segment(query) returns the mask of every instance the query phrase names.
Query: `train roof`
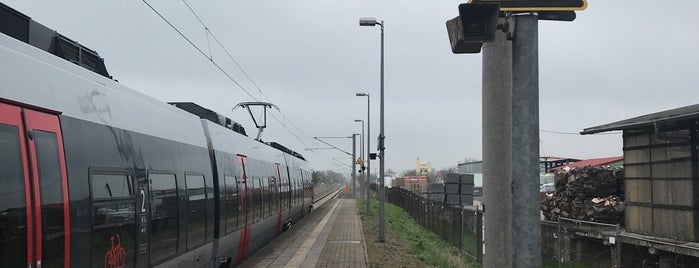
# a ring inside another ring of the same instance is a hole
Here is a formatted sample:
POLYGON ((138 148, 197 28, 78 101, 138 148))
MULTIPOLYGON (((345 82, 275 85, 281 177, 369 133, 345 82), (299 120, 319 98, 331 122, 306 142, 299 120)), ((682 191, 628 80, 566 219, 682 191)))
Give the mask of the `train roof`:
POLYGON ((104 59, 100 57, 96 51, 92 50, 49 28, 33 20, 28 16, 4 4, 0 3, 0 32, 66 60, 108 78, 112 78, 109 74, 104 63, 104 59))
MULTIPOLYGON (((0 88, 0 99, 5 99, 88 121, 131 130, 146 134, 175 140, 198 146, 206 146, 205 140, 196 133, 202 132, 199 120, 189 120, 197 117, 214 123, 248 138, 243 126, 229 118, 191 102, 172 102, 168 104, 125 86, 112 79, 106 70, 103 59, 94 51, 36 22, 20 12, 0 3, 0 56, 5 64, 0 64, 0 80, 8 86, 0 88), (148 120, 132 120, 144 117, 148 120)), ((275 142, 258 142, 305 161, 302 155, 275 142)))
MULTIPOLYGON (((243 126, 229 118, 192 102, 167 102, 174 106, 198 116, 202 119, 204 119, 243 135, 247 136, 247 135, 243 126)), ((273 148, 305 161, 306 159, 301 154, 290 149, 276 142, 267 142, 259 141, 273 148)))
POLYGON ((245 129, 242 125, 238 123, 227 117, 210 110, 192 102, 167 102, 176 107, 186 111, 200 117, 201 119, 205 119, 214 123, 215 123, 240 134, 247 136, 245 129))

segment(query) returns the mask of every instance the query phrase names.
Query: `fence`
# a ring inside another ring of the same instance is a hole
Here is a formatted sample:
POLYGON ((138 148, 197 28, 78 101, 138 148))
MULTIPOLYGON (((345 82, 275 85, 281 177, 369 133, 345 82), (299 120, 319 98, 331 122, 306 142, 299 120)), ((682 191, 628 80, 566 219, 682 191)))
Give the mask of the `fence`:
POLYGON ((482 261, 482 223, 483 213, 476 208, 452 205, 422 197, 410 191, 400 188, 385 188, 386 200, 387 201, 402 208, 414 218, 420 225, 436 234, 449 243, 461 249, 465 254, 478 261, 482 261))
POLYGON ((542 221, 542 256, 544 263, 549 263, 553 262, 558 267, 564 267, 570 265, 575 265, 589 267, 621 267, 622 257, 620 235, 620 225, 607 224, 559 217, 556 221, 542 221))
MULTIPOLYGON (((543 267, 578 267, 579 265, 597 267, 621 267, 622 259, 622 247, 620 239, 621 226, 579 220, 560 217, 557 221, 541 221, 543 267)), ((482 261, 483 237, 483 212, 476 207, 452 205, 426 198, 402 188, 385 188, 386 201, 402 208, 422 226, 458 248, 468 256, 480 262, 482 261)), ((372 184, 372 191, 377 191, 376 184, 372 184)))
MULTIPOLYGON (((625 230, 618 224, 608 224, 560 217, 555 221, 541 220, 541 241, 542 267, 699 267, 699 248, 696 243, 655 237, 631 233, 625 230)), ((386 188, 386 200, 402 208, 424 227, 460 249, 467 255, 478 261, 482 261, 482 248, 483 212, 471 207, 459 207, 428 199, 404 189, 396 188, 386 188)), ((374 194, 378 191, 375 183, 370 186, 374 194)))

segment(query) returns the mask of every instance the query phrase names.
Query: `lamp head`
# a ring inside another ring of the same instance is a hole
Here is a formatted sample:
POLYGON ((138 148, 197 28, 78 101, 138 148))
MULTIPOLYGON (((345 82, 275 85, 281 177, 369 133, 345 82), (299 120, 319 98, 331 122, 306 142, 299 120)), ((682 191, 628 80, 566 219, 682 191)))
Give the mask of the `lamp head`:
POLYGON ((370 17, 362 17, 359 22, 360 24, 360 26, 374 26, 378 23, 377 22, 376 18, 370 17))
POLYGON ((359 119, 355 119, 354 122, 363 122, 363 120, 359 119))
POLYGON ((358 92, 357 94, 356 92, 356 96, 369 96, 369 94, 367 93, 362 92, 358 92))

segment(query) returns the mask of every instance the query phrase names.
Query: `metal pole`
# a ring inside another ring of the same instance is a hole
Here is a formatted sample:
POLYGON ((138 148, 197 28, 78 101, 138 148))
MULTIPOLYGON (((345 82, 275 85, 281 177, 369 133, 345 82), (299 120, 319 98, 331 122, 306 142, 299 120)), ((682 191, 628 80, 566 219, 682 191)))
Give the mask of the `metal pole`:
MULTIPOLYGON (((362 130, 360 144, 360 154, 363 161, 366 161, 364 150, 364 145, 363 147, 365 134, 364 129, 364 120, 361 120, 362 126, 362 130)), ((365 182, 366 175, 366 171, 364 171, 363 166, 364 168, 364 163, 362 162, 359 168, 360 168, 360 172, 362 175, 362 179, 361 177, 359 185, 364 185, 364 187, 368 187, 367 186, 364 182, 365 182)), ((361 188, 360 191, 361 197, 362 195, 362 200, 366 200, 364 195, 364 191, 361 191, 365 188, 361 188)))
MULTIPOLYGON (((366 160, 367 165, 366 174, 367 190, 366 188, 367 199, 366 206, 366 210, 367 216, 370 212, 370 204, 371 200, 370 196, 370 158, 369 156, 366 160)), ((371 139, 370 130, 370 96, 367 92, 366 96, 367 98, 367 149, 367 155, 370 154, 371 149, 370 144, 371 139)))
POLYGON ((379 135, 380 143, 379 153, 380 161, 380 172, 379 181, 380 183, 379 192, 379 242, 383 243, 385 240, 384 230, 385 226, 384 210, 385 194, 384 190, 385 150, 384 114, 384 21, 381 21, 381 70, 380 101, 380 137, 379 135))
POLYGON ((539 267, 541 263, 541 240, 539 193, 539 104, 538 55, 538 17, 536 13, 514 14, 515 24, 515 35, 512 45, 512 156, 511 164, 512 180, 512 223, 512 232, 513 248, 512 267, 539 267))
POLYGON ((494 42, 483 44, 482 98, 482 139, 484 223, 488 224, 484 228, 485 247, 484 252, 483 267, 510 267, 512 263, 511 254, 511 221, 510 214, 512 210, 510 170, 509 170, 511 154, 510 146, 511 136, 511 105, 512 99, 511 90, 512 86, 511 79, 511 42, 507 41, 504 33, 497 30, 494 42))
POLYGON ((352 134, 352 157, 351 161, 352 169, 352 188, 351 186, 352 194, 352 198, 356 198, 355 184, 356 178, 356 166, 355 162, 356 156, 356 135, 358 134, 352 134))
POLYGON ((557 245, 556 243, 557 249, 557 255, 556 253, 557 259, 557 267, 560 268, 561 268, 562 259, 561 256, 561 245, 563 241, 563 237, 561 233, 561 218, 559 217, 557 221, 557 245))
POLYGON ((622 244, 620 240, 620 225, 618 222, 616 225, 615 239, 616 255, 617 268, 623 267, 622 266, 622 255, 621 257, 622 249, 622 244))

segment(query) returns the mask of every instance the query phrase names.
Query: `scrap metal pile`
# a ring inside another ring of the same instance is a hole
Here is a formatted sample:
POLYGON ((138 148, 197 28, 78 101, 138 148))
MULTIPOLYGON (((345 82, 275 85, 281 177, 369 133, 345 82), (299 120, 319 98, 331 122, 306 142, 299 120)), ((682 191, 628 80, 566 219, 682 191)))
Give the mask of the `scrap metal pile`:
POLYGON ((552 194, 547 195, 541 203, 541 209, 545 218, 554 221, 559 217, 613 224, 619 223, 623 224, 624 220, 623 185, 624 169, 587 166, 583 167, 557 171, 555 175, 555 185, 556 191, 552 194))

